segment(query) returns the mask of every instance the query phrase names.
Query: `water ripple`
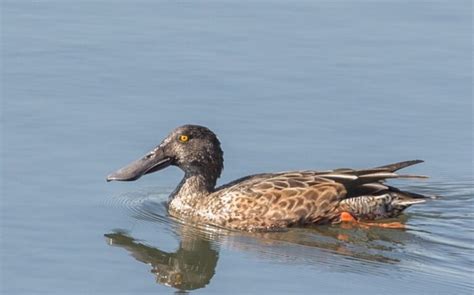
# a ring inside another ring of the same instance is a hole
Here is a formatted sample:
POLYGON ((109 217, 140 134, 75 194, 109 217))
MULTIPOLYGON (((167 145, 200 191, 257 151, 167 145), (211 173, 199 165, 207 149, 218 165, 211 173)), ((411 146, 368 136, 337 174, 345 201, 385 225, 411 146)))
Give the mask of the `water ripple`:
POLYGON ((106 199, 105 204, 107 206, 118 208, 124 210, 129 215, 136 219, 144 221, 168 223, 169 221, 166 206, 166 202, 171 191, 170 189, 164 189, 161 187, 153 187, 149 188, 145 188, 139 191, 127 192, 120 195, 111 197, 106 199))

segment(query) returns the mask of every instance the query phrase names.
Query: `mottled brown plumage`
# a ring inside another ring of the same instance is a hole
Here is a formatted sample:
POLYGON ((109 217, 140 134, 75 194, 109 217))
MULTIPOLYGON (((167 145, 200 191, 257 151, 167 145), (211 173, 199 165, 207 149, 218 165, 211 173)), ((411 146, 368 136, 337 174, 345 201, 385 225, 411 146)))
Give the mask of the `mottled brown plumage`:
POLYGON ((357 219, 373 220, 383 218, 395 217, 412 204, 424 202, 427 196, 402 191, 382 183, 388 178, 424 178, 424 176, 395 174, 397 170, 422 162, 418 160, 402 162, 370 169, 357 170, 344 168, 328 171, 297 171, 254 175, 245 177, 218 188, 214 188, 223 167, 223 154, 217 137, 207 128, 194 125, 185 125, 176 129, 156 148, 144 157, 108 176, 107 180, 134 180, 145 174, 159 170, 169 165, 175 165, 184 170, 185 176, 174 192, 170 195, 169 212, 173 216, 197 222, 201 222, 228 228, 244 230, 269 230, 311 224, 338 223, 341 212, 347 212, 357 219))

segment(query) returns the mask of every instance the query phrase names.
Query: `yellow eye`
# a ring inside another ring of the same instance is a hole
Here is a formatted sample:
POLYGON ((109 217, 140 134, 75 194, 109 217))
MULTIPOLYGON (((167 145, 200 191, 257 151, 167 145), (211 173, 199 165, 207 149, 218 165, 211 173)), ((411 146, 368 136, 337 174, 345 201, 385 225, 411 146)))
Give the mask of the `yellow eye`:
POLYGON ((180 135, 179 137, 179 141, 182 142, 187 142, 189 139, 190 138, 186 135, 180 135))

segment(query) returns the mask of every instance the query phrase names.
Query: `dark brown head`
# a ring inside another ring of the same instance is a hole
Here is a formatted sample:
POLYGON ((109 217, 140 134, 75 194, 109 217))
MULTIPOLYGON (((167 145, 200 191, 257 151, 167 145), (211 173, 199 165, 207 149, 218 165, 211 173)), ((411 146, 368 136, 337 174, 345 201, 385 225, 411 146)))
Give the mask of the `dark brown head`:
POLYGON ((183 170, 187 175, 199 174, 215 182, 220 175, 223 168, 223 153, 216 135, 206 127, 195 125, 185 125, 175 129, 155 148, 143 157, 116 171, 107 176, 107 181, 132 181, 138 179, 143 175, 158 171, 172 165, 177 166, 183 170))

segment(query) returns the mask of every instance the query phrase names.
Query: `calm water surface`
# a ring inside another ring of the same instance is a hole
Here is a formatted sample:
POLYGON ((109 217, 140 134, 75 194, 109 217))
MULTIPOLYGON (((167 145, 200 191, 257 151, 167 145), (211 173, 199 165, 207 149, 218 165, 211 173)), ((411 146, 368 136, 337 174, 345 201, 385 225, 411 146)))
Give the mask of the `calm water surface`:
POLYGON ((468 1, 113 1, 7 0, 2 2, 1 211, 0 290, 6 294, 170 294, 181 291, 194 293, 291 294, 473 294, 473 214, 472 3, 468 1), (226 165, 220 184, 252 173, 298 169, 363 168, 409 159, 423 158, 427 162, 406 171, 432 176, 423 182, 391 182, 404 188, 442 196, 436 200, 409 209, 400 219, 408 224, 406 230, 374 229, 325 226, 271 233, 248 234, 182 223, 169 217, 163 204, 183 174, 174 167, 130 183, 105 183, 106 174, 140 156, 156 145, 169 130, 185 123, 204 124, 217 132, 223 144, 226 165))

